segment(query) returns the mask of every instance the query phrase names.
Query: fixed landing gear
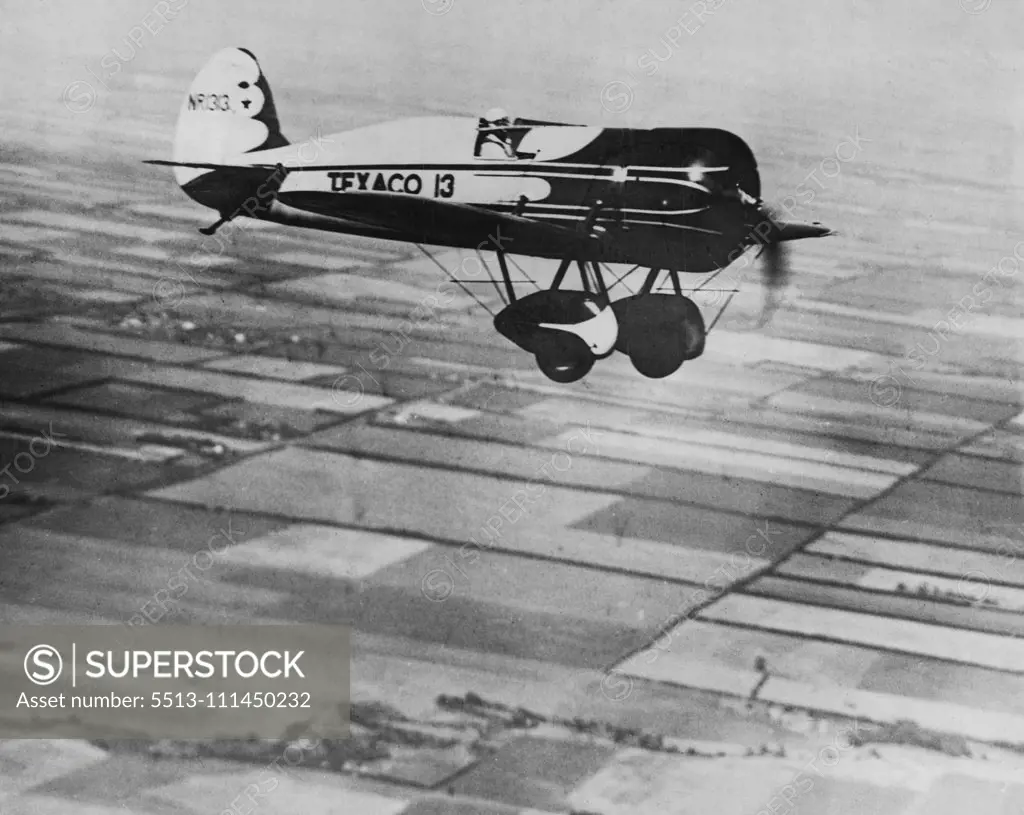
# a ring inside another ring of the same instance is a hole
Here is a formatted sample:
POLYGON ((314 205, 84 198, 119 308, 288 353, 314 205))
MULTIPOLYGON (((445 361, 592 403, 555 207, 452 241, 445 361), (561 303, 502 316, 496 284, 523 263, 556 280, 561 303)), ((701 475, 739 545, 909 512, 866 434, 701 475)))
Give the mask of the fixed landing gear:
POLYGON ((687 298, 653 294, 639 296, 639 299, 629 298, 632 302, 626 306, 632 313, 619 319, 624 336, 620 350, 628 355, 635 369, 648 378, 664 378, 676 372, 684 362, 698 357, 703 353, 705 337, 704 323, 697 306, 687 298))
MULTIPOLYGON (((608 356, 616 350, 627 355, 638 372, 649 378, 664 378, 677 371, 685 361, 697 358, 703 353, 707 331, 700 311, 694 301, 683 295, 677 271, 668 271, 675 294, 654 293, 653 289, 662 270, 651 268, 639 293, 611 303, 599 263, 576 260, 583 290, 565 290, 561 287, 573 258, 565 258, 560 263, 550 287, 520 298, 516 298, 503 251, 497 254, 508 297, 508 305, 494 317, 495 330, 535 357, 539 368, 549 379, 561 383, 577 382, 589 373, 597 360, 608 356)), ((584 226, 588 231, 596 214, 596 206, 584 226)))
MULTIPOLYGON (((561 383, 577 382, 589 373, 597 359, 606 357, 613 352, 618 338, 618 325, 599 266, 577 260, 583 290, 565 290, 560 287, 573 260, 570 256, 561 261, 549 288, 517 299, 511 281, 504 253, 499 250, 497 255, 509 300, 507 306, 495 316, 494 323, 496 330, 517 345, 535 356, 539 368, 549 379, 561 383)), ((598 201, 583 225, 585 232, 590 230, 602 205, 598 201)))
MULTIPOLYGON (((494 319, 495 330, 534 356, 541 372, 554 382, 567 383, 581 379, 590 372, 596 361, 618 351, 628 356, 635 369, 646 378, 659 379, 673 374, 687 361, 699 357, 704 351, 707 330, 701 313, 694 301, 683 295, 677 272, 669 272, 675 291, 674 295, 652 292, 660 270, 650 270, 640 293, 611 302, 598 265, 578 262, 584 291, 559 289, 569 264, 562 262, 551 287, 511 301, 494 319)), ((505 273, 504 259, 499 255, 505 273)))
POLYGON ((549 289, 531 294, 512 302, 495 317, 494 324, 497 331, 517 345, 535 356, 539 368, 548 378, 561 383, 577 381, 590 372, 597 358, 606 356, 613 351, 618 334, 618 326, 612 309, 588 292, 556 289, 549 289))
POLYGON ((685 362, 700 357, 704 350, 707 331, 701 312, 694 301, 683 295, 653 293, 649 290, 609 303, 605 296, 585 291, 549 289, 534 293, 512 302, 496 316, 494 324, 497 331, 536 357, 538 367, 548 378, 561 383, 577 381, 590 372, 596 360, 607 356, 614 350, 627 355, 637 371, 648 378, 660 379, 675 373, 685 362))
POLYGON ((707 333, 702 315, 696 304, 682 293, 677 272, 670 272, 676 294, 651 293, 660 270, 650 270, 640 293, 612 303, 620 329, 615 349, 627 355, 637 371, 648 378, 664 378, 676 372, 684 362, 698 357, 703 353, 707 333))
POLYGON ((580 338, 569 336, 564 338, 548 336, 539 341, 535 356, 538 367, 544 375, 555 382, 568 383, 580 380, 589 373, 597 360, 580 338))

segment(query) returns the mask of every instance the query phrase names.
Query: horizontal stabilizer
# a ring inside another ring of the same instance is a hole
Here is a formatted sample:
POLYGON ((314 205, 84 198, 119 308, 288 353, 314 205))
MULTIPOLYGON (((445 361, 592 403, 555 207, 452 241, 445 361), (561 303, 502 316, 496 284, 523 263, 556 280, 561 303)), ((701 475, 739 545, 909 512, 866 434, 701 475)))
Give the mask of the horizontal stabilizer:
POLYGON ((216 170, 220 169, 227 170, 270 169, 275 169, 275 165, 265 164, 249 164, 239 165, 195 162, 183 162, 163 160, 145 160, 141 163, 153 165, 201 169, 216 170))

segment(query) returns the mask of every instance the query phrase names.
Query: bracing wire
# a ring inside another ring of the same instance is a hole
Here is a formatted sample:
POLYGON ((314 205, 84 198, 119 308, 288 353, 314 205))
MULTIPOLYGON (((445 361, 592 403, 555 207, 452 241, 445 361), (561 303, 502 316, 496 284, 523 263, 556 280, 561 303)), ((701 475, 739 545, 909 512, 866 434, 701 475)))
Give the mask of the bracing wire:
POLYGON ((723 272, 724 272, 727 267, 720 268, 702 282, 697 288, 693 290, 694 292, 699 291, 723 272))
POLYGON ((623 281, 628 276, 640 268, 640 264, 637 264, 625 272, 614 281, 611 285, 607 287, 607 291, 610 293, 614 287, 622 283, 623 287, 632 295, 635 294, 623 281))
POLYGON ((480 251, 476 250, 478 259, 486 271, 491 282, 494 286, 500 300, 503 304, 506 303, 505 295, 502 291, 500 286, 492 271, 480 251))
POLYGON ((736 291, 733 291, 726 300, 722 307, 711 323, 705 331, 705 336, 707 336, 715 326, 721 317, 735 295, 736 291))
POLYGON ((467 288, 460 280, 452 276, 450 272, 429 252, 422 246, 422 245, 415 243, 416 247, 436 265, 448 279, 460 286, 460 288, 493 317, 495 314, 489 307, 467 288))
POLYGON ((539 291, 542 290, 541 286, 532 278, 524 270, 512 257, 508 257, 508 259, 517 270, 521 274, 539 291))

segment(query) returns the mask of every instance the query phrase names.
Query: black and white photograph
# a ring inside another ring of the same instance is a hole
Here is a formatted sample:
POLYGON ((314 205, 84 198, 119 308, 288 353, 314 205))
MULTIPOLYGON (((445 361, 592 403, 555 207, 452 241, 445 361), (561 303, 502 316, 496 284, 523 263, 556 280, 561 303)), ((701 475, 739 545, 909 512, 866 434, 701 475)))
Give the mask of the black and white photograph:
POLYGON ((0 814, 19 815, 995 815, 1024 812, 1024 7, 1012 0, 248 0, 0 0, 0 814))

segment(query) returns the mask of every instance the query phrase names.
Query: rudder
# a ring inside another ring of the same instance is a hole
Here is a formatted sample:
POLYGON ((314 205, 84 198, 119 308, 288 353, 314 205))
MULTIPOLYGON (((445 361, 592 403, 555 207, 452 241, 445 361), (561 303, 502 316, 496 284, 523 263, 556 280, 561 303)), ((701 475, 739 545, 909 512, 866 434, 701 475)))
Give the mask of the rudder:
MULTIPOLYGON (((183 102, 179 115, 173 149, 173 160, 179 162, 225 164, 233 155, 282 147, 289 143, 282 133, 271 90, 255 56, 244 48, 227 48, 213 55, 195 77, 183 102)), ((174 171, 178 182, 182 187, 210 170, 176 167, 174 171)))

